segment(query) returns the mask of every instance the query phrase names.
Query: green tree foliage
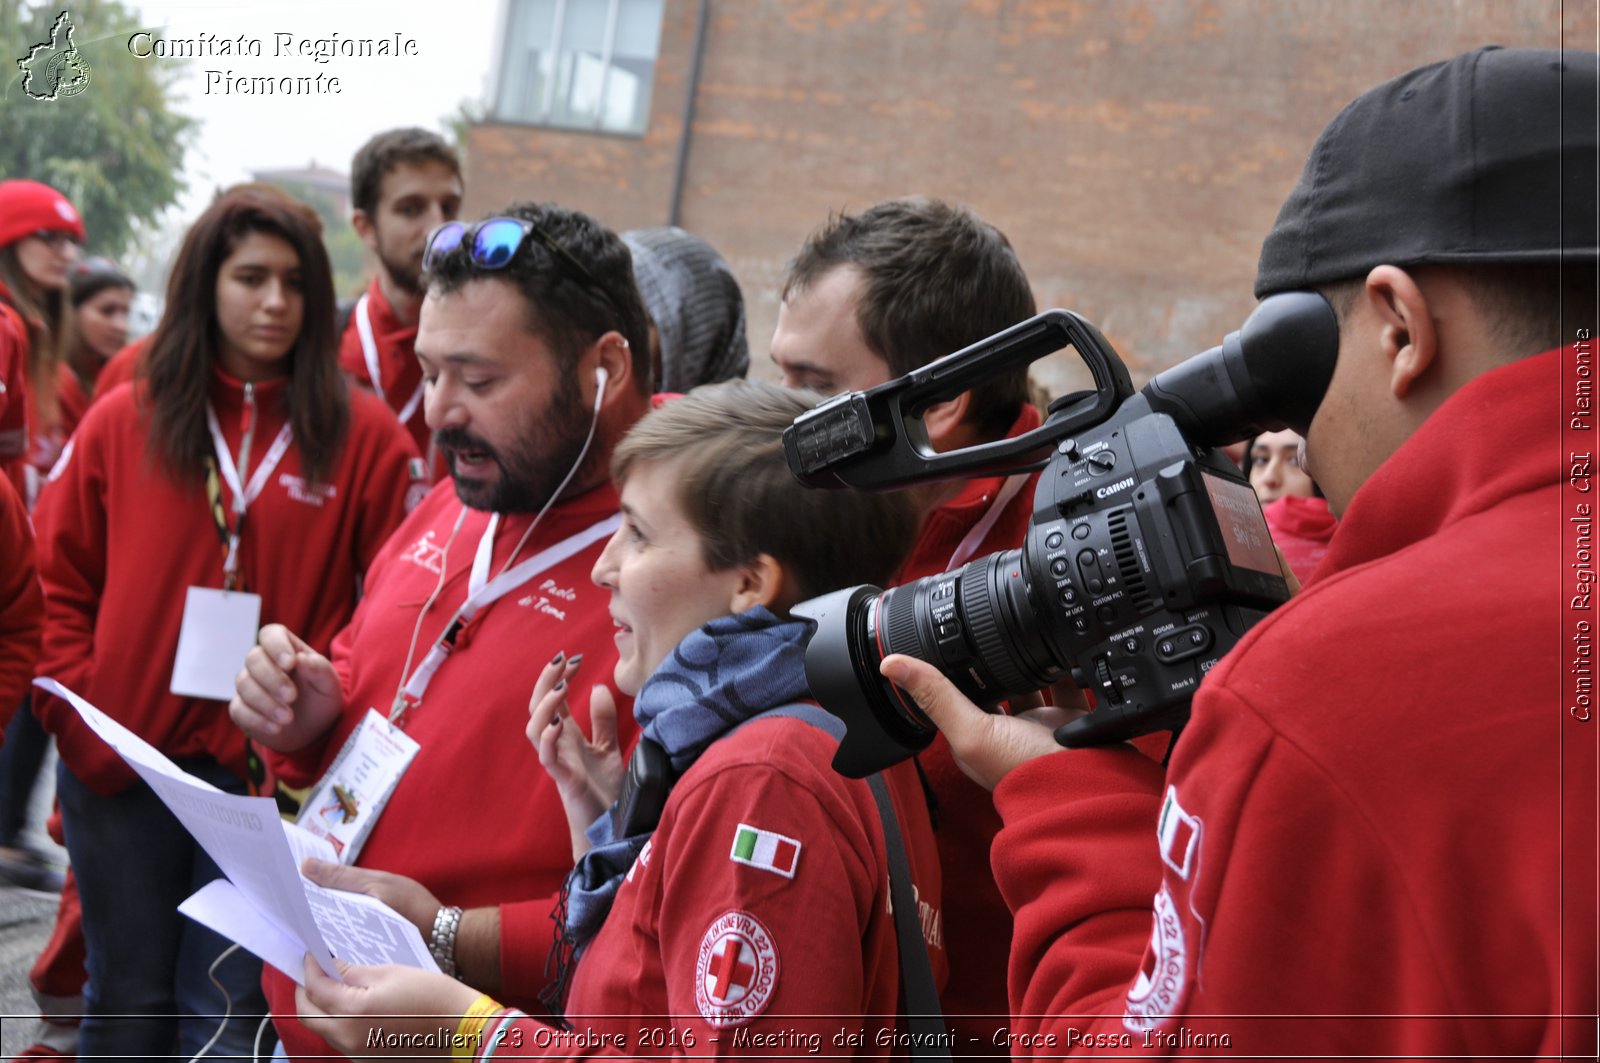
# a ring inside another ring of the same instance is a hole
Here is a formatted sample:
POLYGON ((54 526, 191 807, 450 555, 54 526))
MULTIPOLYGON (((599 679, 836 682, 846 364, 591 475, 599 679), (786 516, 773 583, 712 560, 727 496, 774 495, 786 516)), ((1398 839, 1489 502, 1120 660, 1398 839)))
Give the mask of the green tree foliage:
POLYGON ((128 38, 141 28, 135 11, 116 0, 63 0, 36 8, 16 0, 0 0, 0 40, 5 41, 4 73, 0 75, 0 177, 23 177, 46 182, 66 194, 83 214, 92 252, 123 256, 138 226, 151 222, 183 192, 182 160, 196 122, 173 109, 173 79, 183 69, 178 62, 142 60, 129 53, 128 38), (89 66, 90 82, 80 93, 51 100, 31 99, 23 91, 18 60, 27 57, 32 46, 51 39, 51 27, 64 8, 74 23, 73 43, 89 66))

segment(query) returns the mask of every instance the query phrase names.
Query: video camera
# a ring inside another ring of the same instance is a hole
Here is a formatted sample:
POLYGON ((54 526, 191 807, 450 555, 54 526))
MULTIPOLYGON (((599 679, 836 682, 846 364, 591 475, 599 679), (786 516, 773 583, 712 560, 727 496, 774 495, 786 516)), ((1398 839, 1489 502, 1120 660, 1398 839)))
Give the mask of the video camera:
POLYGON ((1322 295, 1296 291, 1271 296, 1222 344, 1162 372, 1136 394, 1122 360, 1091 322, 1067 310, 1051 310, 876 388, 838 395, 798 418, 783 434, 788 464, 808 487, 887 490, 955 476, 994 475, 1041 468, 1024 545, 888 590, 859 585, 804 602, 792 611, 816 625, 805 656, 813 696, 848 725, 833 767, 846 776, 863 777, 925 749, 937 731, 909 695, 878 675, 879 662, 890 653, 905 653, 934 665, 972 701, 986 707, 1043 689, 1066 675, 1096 697, 1096 710, 1055 730, 1057 742, 1073 747, 1103 744, 1182 725, 1200 679, 1288 590, 1258 501, 1246 478, 1216 447, 1264 431, 1291 428, 1304 435, 1330 381, 1338 349, 1337 319, 1322 295), (1068 347, 1083 358, 1096 387, 1056 399, 1041 427, 1022 435, 946 453, 932 451, 921 415, 987 377, 1068 347))

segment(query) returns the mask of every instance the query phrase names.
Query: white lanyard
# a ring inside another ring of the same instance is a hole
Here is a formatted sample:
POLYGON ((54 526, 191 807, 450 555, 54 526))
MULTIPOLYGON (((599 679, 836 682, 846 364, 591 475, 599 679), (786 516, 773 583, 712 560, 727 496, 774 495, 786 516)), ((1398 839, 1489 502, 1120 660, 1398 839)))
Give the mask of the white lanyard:
POLYGON ((1027 482, 1032 473, 1024 472, 1013 474, 1007 478, 983 517, 965 536, 952 555, 945 571, 953 571, 970 559, 990 532, 1010 502, 1027 482))
POLYGON ((208 401, 206 414, 221 474, 233 496, 233 511, 237 518, 230 534, 229 550, 225 563, 225 573, 231 576, 237 571, 237 555, 244 516, 248 508, 260 495, 273 471, 280 462, 293 440, 292 425, 287 422, 281 427, 272 445, 246 486, 241 484, 254 434, 256 414, 252 414, 248 427, 242 438, 239 465, 235 465, 213 406, 208 401))
MULTIPOLYGON (((377 396, 387 402, 381 379, 381 370, 375 337, 368 312, 369 292, 360 297, 354 309, 358 334, 372 387, 377 396)), ((426 381, 419 381, 418 387, 397 416, 402 425, 409 423, 423 399, 426 381)))
POLYGON ((406 706, 420 701, 435 674, 450 654, 459 631, 483 609, 528 582, 547 569, 571 557, 595 542, 614 533, 620 525, 621 514, 614 514, 551 546, 490 580, 488 576, 495 537, 500 518, 498 512, 491 519, 480 540, 469 578, 469 594, 454 614, 419 666, 405 684, 390 717, 393 722, 406 706))

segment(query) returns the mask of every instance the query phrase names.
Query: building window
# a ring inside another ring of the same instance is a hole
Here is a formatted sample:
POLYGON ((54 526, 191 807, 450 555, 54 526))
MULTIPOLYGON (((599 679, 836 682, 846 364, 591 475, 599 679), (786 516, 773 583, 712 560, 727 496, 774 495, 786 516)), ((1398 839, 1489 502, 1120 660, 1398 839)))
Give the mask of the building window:
POLYGON ((643 134, 647 124, 661 31, 663 0, 507 0, 506 36, 493 117, 503 120, 625 134, 643 134))

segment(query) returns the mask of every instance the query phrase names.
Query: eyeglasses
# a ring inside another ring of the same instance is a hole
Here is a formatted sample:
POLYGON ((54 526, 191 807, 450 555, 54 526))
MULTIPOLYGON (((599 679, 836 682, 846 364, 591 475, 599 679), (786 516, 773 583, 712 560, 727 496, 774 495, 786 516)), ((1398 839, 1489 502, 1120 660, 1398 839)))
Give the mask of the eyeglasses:
POLYGON ((74 247, 81 247, 81 241, 72 233, 64 230, 42 229, 35 231, 30 235, 55 250, 59 250, 64 246, 69 244, 74 247))
MULTIPOLYGON (((591 289, 615 310, 616 304, 591 271, 542 227, 530 220, 501 216, 479 222, 470 242, 470 261, 482 269, 500 269, 509 264, 530 235, 547 249, 580 285, 591 289)), ((422 265, 425 271, 431 271, 440 259, 462 245, 472 227, 463 222, 453 221, 441 226, 430 235, 424 253, 422 265)))

